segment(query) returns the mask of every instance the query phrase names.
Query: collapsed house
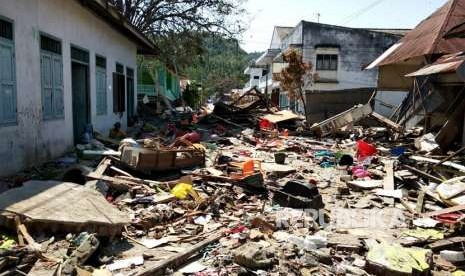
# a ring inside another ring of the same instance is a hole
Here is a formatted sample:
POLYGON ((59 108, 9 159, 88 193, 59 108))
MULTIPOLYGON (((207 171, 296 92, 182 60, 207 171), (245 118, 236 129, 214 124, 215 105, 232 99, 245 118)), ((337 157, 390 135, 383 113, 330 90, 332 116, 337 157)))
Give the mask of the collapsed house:
POLYGON ((379 69, 378 89, 410 91, 406 99, 397 108, 391 118, 408 129, 417 126, 423 127, 426 133, 434 132, 436 141, 444 151, 448 149, 456 142, 465 142, 463 127, 465 97, 463 91, 465 78, 463 63, 465 59, 463 52, 465 48, 465 39, 460 37, 460 28, 465 21, 465 0, 451 0, 422 22, 371 64, 366 69, 379 69))
MULTIPOLYGON (((280 73, 287 65, 283 60, 283 54, 290 49, 297 49, 302 55, 303 61, 312 63, 314 71, 318 76, 312 86, 306 89, 307 119, 310 124, 329 118, 357 104, 368 102, 377 85, 377 71, 363 71, 364 67, 372 61, 386 49, 396 42, 405 34, 406 30, 383 29, 364 29, 343 27, 312 22, 301 21, 296 27, 275 27, 269 49, 243 72, 250 76, 250 81, 246 84, 245 91, 255 86, 263 92, 267 91, 273 103, 283 109, 289 109, 303 113, 303 105, 297 101, 290 98, 287 91, 282 91, 279 82, 274 79, 275 75, 280 73)), ((401 102, 405 94, 399 93, 380 92, 378 97, 389 105, 396 105, 401 102)), ((389 110, 385 112, 381 110, 382 115, 386 116, 389 110)), ((375 104, 375 108, 379 108, 380 104, 375 104)))
POLYGON ((154 53, 154 45, 126 21, 116 9, 102 0, 79 1, 71 0, 19 0, 15 1, 1 0, 0 5, 0 48, 1 52, 0 67, 0 153, 3 157, 0 161, 0 175, 6 175, 62 155, 83 139, 84 133, 91 132, 89 124, 100 133, 108 133, 115 122, 120 122, 124 130, 130 117, 135 116, 137 96, 135 92, 137 61, 137 54, 154 53))

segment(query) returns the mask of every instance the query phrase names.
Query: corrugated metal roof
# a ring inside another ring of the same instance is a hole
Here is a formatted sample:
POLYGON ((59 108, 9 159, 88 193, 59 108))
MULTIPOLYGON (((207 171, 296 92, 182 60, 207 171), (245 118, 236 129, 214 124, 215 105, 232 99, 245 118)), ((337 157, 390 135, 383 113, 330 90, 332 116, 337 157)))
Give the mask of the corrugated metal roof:
POLYGON ((449 73, 456 72, 459 67, 465 62, 465 57, 463 51, 458 53, 444 56, 432 64, 426 66, 415 72, 406 75, 406 77, 412 77, 430 75, 442 73, 449 73))
POLYGON ((457 38, 447 39, 443 38, 449 31, 461 23, 465 22, 465 0, 449 0, 447 3, 419 24, 416 28, 411 31, 403 38, 398 42, 402 44, 377 64, 379 66, 397 63, 413 58, 423 56, 434 54, 446 54, 459 52, 465 50, 465 39, 457 38))

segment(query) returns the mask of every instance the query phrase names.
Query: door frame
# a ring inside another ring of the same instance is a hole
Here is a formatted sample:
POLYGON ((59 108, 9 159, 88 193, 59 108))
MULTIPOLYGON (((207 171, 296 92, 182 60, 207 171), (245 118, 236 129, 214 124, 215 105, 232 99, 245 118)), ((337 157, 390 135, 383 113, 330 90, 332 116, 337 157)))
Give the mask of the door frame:
POLYGON ((126 88, 127 108, 126 113, 127 111, 127 119, 128 125, 131 118, 137 114, 135 106, 136 101, 135 98, 137 94, 136 93, 135 84, 136 86, 135 79, 135 72, 133 68, 126 66, 126 78, 125 83, 126 81, 126 88), (129 97, 129 79, 133 80, 132 81, 132 98, 129 97), (132 71, 132 75, 131 76, 128 74, 130 69, 132 71), (135 114, 130 114, 130 112, 134 113, 135 114))
POLYGON ((73 127, 73 136, 76 141, 76 135, 74 132, 74 119, 73 88, 73 64, 78 64, 86 67, 86 84, 85 86, 87 99, 86 106, 87 113, 86 116, 86 123, 91 125, 92 121, 92 113, 91 96, 90 61, 90 51, 74 44, 70 44, 70 50, 71 84, 71 96, 72 100, 71 105, 72 109, 73 127), (88 56, 87 62, 81 61, 83 60, 78 60, 73 58, 71 53, 73 48, 80 51, 86 52, 88 56))

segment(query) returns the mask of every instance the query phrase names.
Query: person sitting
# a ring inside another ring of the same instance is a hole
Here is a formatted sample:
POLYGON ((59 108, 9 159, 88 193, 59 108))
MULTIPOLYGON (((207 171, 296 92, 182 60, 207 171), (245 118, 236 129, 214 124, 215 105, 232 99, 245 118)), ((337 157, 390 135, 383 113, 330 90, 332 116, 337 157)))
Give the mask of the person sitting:
POLYGON ((121 124, 118 122, 117 121, 114 125, 114 126, 110 131, 109 138, 114 139, 120 140, 124 139, 127 136, 125 132, 121 130, 121 124))

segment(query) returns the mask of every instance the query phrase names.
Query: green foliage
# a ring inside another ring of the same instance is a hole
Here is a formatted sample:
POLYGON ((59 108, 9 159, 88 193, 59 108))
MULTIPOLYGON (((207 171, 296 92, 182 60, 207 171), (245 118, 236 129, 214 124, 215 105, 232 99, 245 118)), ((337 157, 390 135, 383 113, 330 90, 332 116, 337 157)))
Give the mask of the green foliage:
POLYGON ((248 80, 247 76, 242 73, 248 65, 259 53, 255 53, 251 55, 247 54, 239 45, 237 40, 224 38, 214 35, 205 35, 203 42, 203 46, 205 50, 194 59, 191 65, 185 67, 181 70, 182 74, 192 80, 194 80, 201 84, 203 88, 203 100, 210 96, 215 95, 219 96, 223 94, 231 91, 231 89, 241 89, 248 80))
POLYGON ((201 95, 202 91, 200 86, 197 82, 193 81, 191 81, 191 83, 186 86, 186 88, 183 93, 183 99, 187 105, 194 108, 199 106, 201 98, 201 95))

